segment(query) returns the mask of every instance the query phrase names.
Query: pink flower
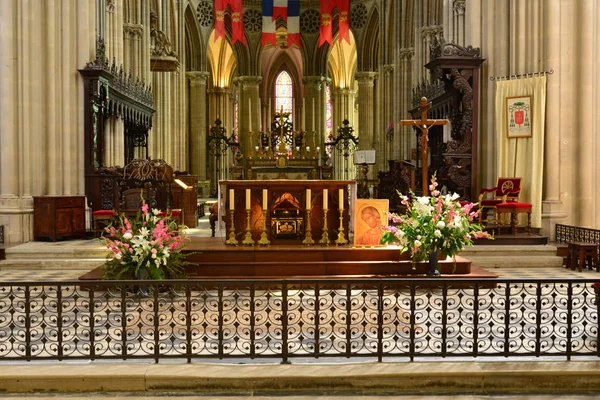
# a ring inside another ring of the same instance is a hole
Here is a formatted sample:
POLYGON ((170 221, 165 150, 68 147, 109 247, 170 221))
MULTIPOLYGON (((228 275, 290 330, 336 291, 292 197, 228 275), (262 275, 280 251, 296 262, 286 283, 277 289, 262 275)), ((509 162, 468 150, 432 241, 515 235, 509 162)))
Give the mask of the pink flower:
POLYGON ((147 215, 149 208, 148 204, 144 204, 142 207, 142 211, 145 215, 146 213, 147 215))

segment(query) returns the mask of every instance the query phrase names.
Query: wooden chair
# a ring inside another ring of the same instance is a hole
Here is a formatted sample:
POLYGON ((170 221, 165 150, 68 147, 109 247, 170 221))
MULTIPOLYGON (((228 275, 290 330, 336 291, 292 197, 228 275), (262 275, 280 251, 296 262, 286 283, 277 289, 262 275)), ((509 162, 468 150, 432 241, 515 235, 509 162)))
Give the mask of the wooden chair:
POLYGON ((128 216, 134 216, 141 211, 141 208, 144 203, 148 205, 150 209, 157 208, 156 194, 156 190, 149 188, 138 187, 140 188, 133 188, 122 191, 122 198, 120 210, 123 213, 128 216))
POLYGON ((116 215, 116 212, 113 210, 97 210, 92 213, 93 225, 94 230, 94 234, 96 237, 100 237, 103 229, 109 225, 112 220, 116 215))
POLYGON ((497 223, 495 216, 496 214, 495 209, 498 204, 510 202, 519 202, 519 198, 521 189, 521 182, 522 178, 498 178, 497 185, 492 188, 487 188, 481 189, 479 197, 479 223, 482 224, 486 221, 489 215, 486 213, 491 212, 493 218, 492 222, 497 223), (493 193, 494 195, 493 199, 485 198, 488 193, 493 193))

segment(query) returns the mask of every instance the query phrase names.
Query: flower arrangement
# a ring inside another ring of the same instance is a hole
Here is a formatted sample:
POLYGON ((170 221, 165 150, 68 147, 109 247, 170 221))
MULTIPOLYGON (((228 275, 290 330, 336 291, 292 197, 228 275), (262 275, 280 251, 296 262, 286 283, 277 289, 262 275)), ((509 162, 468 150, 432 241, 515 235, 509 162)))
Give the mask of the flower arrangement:
POLYGON ((176 278, 184 276, 183 269, 187 263, 185 259, 186 255, 180 251, 184 244, 189 240, 185 234, 184 227, 180 226, 169 216, 161 216, 160 210, 154 209, 150 211, 147 204, 143 204, 141 210, 134 219, 130 219, 119 213, 115 222, 108 226, 105 230, 106 235, 102 238, 103 243, 111 252, 108 257, 105 267, 104 279, 132 279, 136 278, 149 279, 155 279, 176 278))
POLYGON ((401 201, 407 208, 406 214, 402 216, 394 213, 387 213, 392 225, 384 227, 385 232, 380 243, 397 243, 401 248, 401 253, 410 252, 413 261, 423 261, 428 259, 430 253, 437 252, 442 254, 446 257, 453 257, 467 245, 472 245, 472 238, 493 238, 489 233, 482 231, 481 227, 472 221, 478 216, 477 212, 472 210, 474 203, 468 203, 462 206, 458 200, 459 195, 455 193, 443 195, 437 188, 438 184, 434 175, 429 188, 431 196, 414 197, 411 204, 408 197, 400 194, 401 201))

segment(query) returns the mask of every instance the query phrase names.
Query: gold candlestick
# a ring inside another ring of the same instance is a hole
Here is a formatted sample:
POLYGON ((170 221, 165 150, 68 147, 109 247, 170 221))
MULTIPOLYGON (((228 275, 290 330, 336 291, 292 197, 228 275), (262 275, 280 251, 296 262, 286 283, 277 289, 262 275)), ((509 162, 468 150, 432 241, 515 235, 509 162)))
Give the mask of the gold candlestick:
POLYGON ((251 218, 251 211, 252 210, 248 209, 246 210, 247 216, 247 221, 246 232, 245 237, 242 243, 245 245, 249 245, 252 246, 256 243, 255 242, 252 237, 251 228, 250 230, 251 218))
POLYGON ((312 240, 311 225, 311 210, 306 210, 306 219, 307 219, 306 223, 306 227, 305 238, 302 243, 305 245, 310 246, 314 244, 315 243, 313 239, 312 240))
POLYGON ((335 242, 338 245, 344 245, 348 243, 348 239, 347 241, 344 234, 343 219, 343 215, 344 209, 340 207, 339 211, 340 215, 339 220, 340 218, 340 224, 339 229, 338 236, 335 242))
POLYGON ((234 217, 235 212, 234 210, 230 210, 230 230, 229 237, 226 242, 227 245, 238 245, 238 241, 237 241, 235 233, 235 226, 234 217))
POLYGON ((324 216, 323 219, 323 232, 321 240, 318 242, 321 244, 325 244, 323 245, 329 246, 330 243, 328 235, 327 218, 328 209, 323 209, 324 216))
POLYGON ((263 227, 262 231, 261 236, 258 242, 259 245, 265 245, 265 246, 270 244, 270 242, 268 239, 266 232, 266 226, 267 222, 266 217, 266 209, 263 209, 263 227))

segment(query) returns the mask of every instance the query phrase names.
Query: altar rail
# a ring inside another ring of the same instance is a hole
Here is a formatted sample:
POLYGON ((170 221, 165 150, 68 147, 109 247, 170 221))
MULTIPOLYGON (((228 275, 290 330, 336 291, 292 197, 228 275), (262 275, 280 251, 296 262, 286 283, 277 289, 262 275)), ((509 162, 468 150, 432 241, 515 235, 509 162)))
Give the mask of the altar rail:
POLYGON ((593 229, 559 224, 556 224, 555 228, 556 236, 556 242, 561 243, 574 242, 600 243, 600 230, 593 229))
POLYGON ((232 280, 124 281, 0 282, 0 361, 48 360, 155 359, 184 359, 188 361, 212 359, 275 359, 286 363, 295 358, 343 358, 389 360, 441 357, 563 357, 567 359, 577 356, 598 357, 599 330, 598 325, 599 306, 591 279, 566 280, 532 279, 461 279, 459 287, 454 279, 318 279, 312 280, 261 280, 246 282, 232 280))

